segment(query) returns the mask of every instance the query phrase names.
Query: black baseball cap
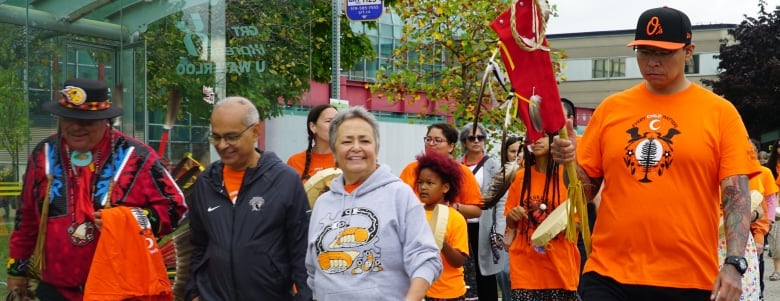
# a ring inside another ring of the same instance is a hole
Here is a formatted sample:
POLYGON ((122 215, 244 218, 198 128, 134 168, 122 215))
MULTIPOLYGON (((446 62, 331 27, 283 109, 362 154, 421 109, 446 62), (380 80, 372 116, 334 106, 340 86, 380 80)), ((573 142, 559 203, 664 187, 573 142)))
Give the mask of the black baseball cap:
POLYGON ((677 50, 691 43, 692 34, 691 23, 687 15, 681 11, 668 7, 660 7, 647 10, 640 15, 635 33, 635 40, 628 44, 629 47, 638 46, 651 46, 671 50, 677 50))

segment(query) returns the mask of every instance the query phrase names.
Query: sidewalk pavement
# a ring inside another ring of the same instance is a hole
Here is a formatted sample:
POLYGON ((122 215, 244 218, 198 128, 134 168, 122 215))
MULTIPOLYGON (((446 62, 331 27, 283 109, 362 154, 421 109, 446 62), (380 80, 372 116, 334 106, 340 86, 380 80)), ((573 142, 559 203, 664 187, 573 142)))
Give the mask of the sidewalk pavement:
POLYGON ((764 293, 764 301, 776 301, 780 300, 780 281, 769 281, 769 277, 774 270, 772 259, 768 257, 766 251, 764 254, 764 271, 765 271, 763 279, 765 284, 764 293))

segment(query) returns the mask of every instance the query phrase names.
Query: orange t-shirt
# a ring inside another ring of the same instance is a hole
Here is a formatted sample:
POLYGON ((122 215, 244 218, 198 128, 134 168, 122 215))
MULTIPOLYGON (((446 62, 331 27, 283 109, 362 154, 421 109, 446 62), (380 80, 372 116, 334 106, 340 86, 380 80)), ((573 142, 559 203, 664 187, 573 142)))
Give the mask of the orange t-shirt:
POLYGON ((363 181, 362 181, 351 184, 345 184, 344 187, 345 191, 349 193, 351 193, 355 190, 361 185, 363 184, 363 181))
MULTIPOLYGON (((335 162, 332 153, 324 154, 320 154, 311 152, 311 159, 308 174, 311 178, 316 172, 328 168, 335 167, 335 162)), ((287 164, 298 172, 299 176, 302 176, 305 167, 306 159, 306 152, 305 151, 294 154, 288 158, 287 164)), ((305 179, 303 182, 305 183, 305 179)))
MULTIPOLYGON (((480 188, 471 170, 467 166, 458 163, 462 170, 462 175, 463 183, 460 192, 455 198, 454 202, 466 205, 471 205, 482 206, 483 202, 480 188)), ((411 161, 403 170, 400 175, 400 179, 411 187, 417 193, 416 177, 417 179, 416 170, 419 163, 418 161, 411 161)))
POLYGON ((780 192, 780 187, 778 187, 777 183, 772 183, 776 180, 773 177, 770 169, 764 166, 761 166, 761 173, 760 175, 763 186, 763 190, 761 190, 765 198, 775 193, 780 192))
POLYGON ((141 228, 138 221, 129 207, 118 206, 100 211, 102 215, 102 227, 95 254, 90 269, 84 292, 84 301, 129 300, 165 301, 173 299, 172 286, 167 276, 167 272, 162 254, 158 247, 149 224, 145 228, 141 228))
POLYGON ((778 176, 776 180, 776 183, 779 187, 780 185, 780 162, 778 165, 777 163, 776 169, 778 176))
MULTIPOLYGON (((518 222, 516 236, 509 250, 509 260, 511 283, 512 289, 529 289, 533 290, 550 289, 562 289, 572 291, 577 290, 580 273, 580 255, 576 244, 567 240, 564 231, 555 236, 545 247, 545 254, 536 251, 530 239, 537 227, 527 219, 523 219, 518 222)), ((530 200, 520 202, 523 182, 525 175, 523 170, 518 171, 508 191, 505 212, 505 216, 513 208, 519 205, 528 210, 529 205, 537 206, 541 203, 546 174, 538 172, 535 167, 531 167, 530 200)), ((544 202, 548 206, 547 213, 551 212, 561 203, 567 199, 567 190, 563 182, 564 169, 560 167, 558 179, 559 183, 557 193, 559 197, 556 201, 544 202)), ((552 196, 552 191, 548 192, 552 196)))
POLYGON ((592 239, 592 251, 583 272, 593 271, 614 279, 619 283, 708 290, 712 289, 719 265, 717 256, 720 191, 720 181, 729 176, 742 175, 754 176, 759 172, 742 120, 732 104, 709 91, 695 84, 674 95, 657 95, 650 92, 643 82, 623 92, 608 97, 595 111, 578 147, 576 160, 591 178, 604 178, 602 198, 592 239))
MULTIPOLYGON (((426 293, 426 297, 441 299, 453 299, 465 295, 466 291, 466 287, 463 267, 454 267, 444 258, 444 254, 440 252, 441 260, 442 258, 443 269, 438 279, 431 285, 426 293)), ((466 219, 452 207, 447 207, 449 211, 445 236, 446 243, 459 252, 467 256, 469 255, 468 237, 466 219)), ((426 217, 430 221, 433 210, 426 210, 426 217)))
POLYGON ((751 179, 749 183, 750 189, 759 191, 764 197, 764 201, 761 202, 761 207, 764 213, 764 215, 756 221, 752 223, 750 227, 756 244, 764 244, 764 236, 768 233, 771 226, 767 215, 768 209, 768 205, 766 201, 766 198, 771 195, 778 192, 778 186, 776 185, 770 169, 760 165, 761 174, 751 179))
POLYGON ((231 169, 224 165, 223 170, 223 178, 224 184, 229 196, 230 200, 235 204, 237 198, 239 193, 245 172, 245 170, 235 171, 231 169))

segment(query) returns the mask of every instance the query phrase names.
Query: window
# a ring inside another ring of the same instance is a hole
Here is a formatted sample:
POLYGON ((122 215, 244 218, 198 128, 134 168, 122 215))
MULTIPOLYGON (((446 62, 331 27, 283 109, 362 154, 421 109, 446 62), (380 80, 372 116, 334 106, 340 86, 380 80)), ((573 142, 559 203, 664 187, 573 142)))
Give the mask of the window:
POLYGON ((600 59, 594 59, 592 67, 592 78, 596 79, 599 78, 607 78, 626 77, 626 62, 625 58, 602 58, 600 59))
MULTIPOLYGON (((384 67, 392 71, 394 67, 391 59, 394 50, 398 47, 405 23, 401 21, 399 16, 391 11, 390 13, 386 13, 377 21, 378 25, 376 29, 372 29, 365 26, 351 26, 358 32, 365 32, 369 37, 377 52, 377 58, 372 60, 367 60, 363 59, 363 64, 359 63, 351 70, 347 71, 348 78, 352 80, 371 82, 376 81, 376 76, 377 68, 384 67)), ((416 52, 409 52, 408 56, 406 68, 422 72, 434 73, 433 81, 440 80, 436 75, 440 73, 443 68, 443 64, 440 60, 434 63, 421 63, 419 60, 421 54, 416 52)), ((424 53, 428 59, 437 52, 432 50, 424 53)), ((443 54, 439 54, 441 60, 444 56, 443 54)))
POLYGON ((685 69, 685 73, 688 74, 700 74, 700 69, 699 71, 700 65, 699 54, 694 54, 691 59, 690 61, 686 62, 685 69))
POLYGON ((626 62, 625 58, 615 58, 611 60, 611 72, 610 77, 625 77, 626 75, 626 62))
POLYGON ((597 78, 607 78, 609 77, 607 71, 607 65, 608 59, 594 59, 593 62, 592 76, 594 79, 597 78))

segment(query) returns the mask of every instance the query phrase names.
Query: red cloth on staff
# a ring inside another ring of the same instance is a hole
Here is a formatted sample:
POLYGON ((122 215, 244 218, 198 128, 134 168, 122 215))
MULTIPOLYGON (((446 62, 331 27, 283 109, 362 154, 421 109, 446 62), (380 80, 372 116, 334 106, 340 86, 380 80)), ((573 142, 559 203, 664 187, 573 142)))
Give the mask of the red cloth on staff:
MULTIPOLYGON (((511 23, 511 8, 505 11, 491 23, 491 27, 498 35, 502 43, 501 50, 501 56, 508 74, 512 86, 518 94, 529 100, 534 95, 541 97, 540 111, 542 119, 543 131, 534 129, 529 114, 529 104, 523 100, 519 101, 519 113, 527 129, 526 136, 530 141, 534 141, 543 136, 543 132, 552 133, 557 133, 565 124, 565 119, 552 63, 549 51, 541 50, 526 51, 517 44, 512 34, 511 23)), ((533 18, 537 19, 538 24, 544 24, 544 19, 538 8, 534 9, 531 1, 526 1, 524 5, 516 4, 516 17, 517 33, 522 37, 533 39, 540 28, 533 28, 533 18)), ((546 38, 542 37, 544 47, 548 46, 546 38)))

